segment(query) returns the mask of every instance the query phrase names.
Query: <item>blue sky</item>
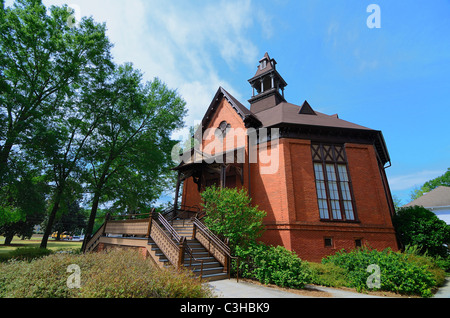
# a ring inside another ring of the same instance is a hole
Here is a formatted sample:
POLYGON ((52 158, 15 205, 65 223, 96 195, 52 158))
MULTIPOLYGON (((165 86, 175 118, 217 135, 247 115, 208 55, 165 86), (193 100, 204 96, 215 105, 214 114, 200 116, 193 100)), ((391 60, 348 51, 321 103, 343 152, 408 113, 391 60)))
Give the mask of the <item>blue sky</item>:
POLYGON ((189 109, 188 126, 202 118, 218 87, 222 86, 246 106, 252 90, 247 80, 254 75, 259 59, 267 52, 278 61, 278 70, 287 82, 286 98, 290 103, 301 104, 306 98, 313 108, 328 114, 338 113, 340 118, 383 132, 393 164, 387 171, 392 192, 406 203, 413 188, 445 173, 450 164, 450 0, 421 1, 369 0, 304 0, 300 1, 278 0, 228 0, 224 1, 156 0, 71 0, 67 1, 43 0, 46 5, 66 3, 76 5, 82 16, 93 16, 96 21, 107 23, 109 37, 115 45, 113 53, 118 63, 130 61, 145 73, 146 80, 157 76, 185 97, 189 109), (381 10, 381 28, 369 29, 366 22, 370 14, 366 10, 369 4, 377 4, 381 10))

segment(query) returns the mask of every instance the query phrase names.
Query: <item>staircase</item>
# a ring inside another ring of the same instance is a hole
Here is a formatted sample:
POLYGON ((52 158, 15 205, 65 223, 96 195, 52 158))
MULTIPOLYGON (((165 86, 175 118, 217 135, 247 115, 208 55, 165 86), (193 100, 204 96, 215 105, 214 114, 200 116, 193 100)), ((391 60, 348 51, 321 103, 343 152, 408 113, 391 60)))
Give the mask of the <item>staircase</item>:
MULTIPOLYGON (((186 244, 191 253, 187 249, 184 253, 184 259, 183 266, 188 269, 189 269, 196 275, 201 276, 203 280, 211 281, 227 279, 228 275, 225 269, 208 251, 198 240, 192 237, 194 226, 192 220, 173 220, 172 226, 179 236, 186 238, 186 244)), ((172 266, 171 262, 152 239, 149 239, 149 245, 154 254, 158 259, 159 262, 162 267, 168 267, 172 266)), ((170 231, 165 229, 164 232, 169 236, 171 236, 170 231)), ((174 239, 173 239, 174 243, 179 243, 174 239)))
POLYGON ((113 220, 109 218, 91 238, 86 246, 85 252, 95 251, 100 244, 125 246, 145 248, 152 259, 160 268, 172 267, 189 269, 203 280, 210 281, 226 279, 230 277, 231 256, 228 246, 217 238, 197 217, 167 221, 174 218, 173 214, 169 217, 159 214, 152 213, 147 218, 140 216, 124 220, 113 220))

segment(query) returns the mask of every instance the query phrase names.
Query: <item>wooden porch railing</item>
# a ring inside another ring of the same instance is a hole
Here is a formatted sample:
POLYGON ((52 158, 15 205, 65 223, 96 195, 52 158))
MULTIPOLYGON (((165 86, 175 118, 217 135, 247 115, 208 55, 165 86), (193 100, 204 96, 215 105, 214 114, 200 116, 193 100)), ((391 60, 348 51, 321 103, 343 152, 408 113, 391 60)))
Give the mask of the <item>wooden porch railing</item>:
MULTIPOLYGON (((93 251, 97 247, 100 242, 101 237, 119 235, 124 238, 135 237, 148 238, 152 239, 174 267, 178 269, 184 267, 185 260, 185 256, 189 256, 189 267, 193 268, 191 263, 200 264, 200 277, 203 277, 203 271, 204 261, 194 257, 193 251, 187 243, 186 237, 179 235, 162 213, 156 213, 152 212, 147 218, 142 218, 144 215, 135 215, 130 220, 129 216, 122 216, 119 218, 127 218, 122 220, 113 220, 109 217, 106 218, 105 222, 93 236, 86 245, 85 253, 93 251)), ((193 225, 193 238, 197 239, 208 251, 214 257, 221 263, 230 278, 231 273, 232 259, 237 260, 237 280, 239 280, 239 259, 231 255, 230 248, 206 227, 199 219, 197 216, 191 218, 193 225)))
POLYGON ((182 244, 181 239, 177 242, 170 237, 158 223, 157 221, 153 219, 150 226, 150 236, 151 238, 161 250, 173 266, 177 268, 181 267, 184 261, 184 247, 182 244))
POLYGON ((87 244, 85 249, 85 253, 88 253, 94 250, 98 246, 100 239, 104 234, 104 233, 106 222, 96 231, 96 232, 91 238, 87 244))
POLYGON ((124 235, 133 236, 146 236, 148 232, 149 218, 145 219, 140 219, 118 220, 110 220, 106 222, 105 234, 116 235, 120 235, 120 234, 124 235))

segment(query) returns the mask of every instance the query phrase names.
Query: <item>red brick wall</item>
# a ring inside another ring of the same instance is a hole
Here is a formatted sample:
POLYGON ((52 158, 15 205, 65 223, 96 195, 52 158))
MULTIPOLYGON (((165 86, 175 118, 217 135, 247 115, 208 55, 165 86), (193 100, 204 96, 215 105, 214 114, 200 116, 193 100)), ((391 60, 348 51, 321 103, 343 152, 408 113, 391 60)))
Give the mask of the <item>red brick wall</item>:
MULTIPOLYGON (((361 239, 363 244, 379 249, 390 247, 397 251, 397 243, 392 225, 388 200, 383 185, 374 147, 370 145, 350 144, 345 145, 356 208, 359 223, 324 222, 320 220, 315 183, 315 178, 311 152, 311 144, 310 140, 281 139, 276 147, 279 152, 279 168, 272 174, 261 174, 262 164, 250 164, 251 194, 253 204, 268 213, 265 219, 266 231, 260 240, 272 245, 282 245, 291 250, 296 251, 299 256, 310 261, 319 261, 324 257, 342 249, 351 249, 355 247, 355 239, 361 239), (324 237, 333 238, 333 247, 325 247, 324 237)), ((223 100, 209 126, 216 128, 224 119, 234 128, 243 128, 242 121, 227 102, 223 100)), ((184 182, 182 203, 186 205, 200 205, 201 199, 196 183, 190 178, 184 182)), ((249 165, 244 163, 244 186, 249 187, 249 165)), ((270 144, 266 152, 270 155, 273 150, 270 144)))
MULTIPOLYGON (((287 248, 296 251, 301 258, 311 261, 319 261, 324 257, 342 249, 355 249, 355 240, 360 239, 363 244, 380 250, 390 247, 397 251, 397 244, 390 216, 389 208, 376 158, 375 150, 372 145, 347 144, 346 149, 349 165, 349 173, 352 180, 357 212, 360 223, 344 223, 320 221, 315 184, 315 178, 311 154, 310 141, 305 140, 283 139, 280 143, 281 152, 280 157, 284 165, 279 174, 272 176, 271 184, 277 188, 284 189, 279 183, 285 183, 285 195, 275 190, 267 192, 268 196, 280 196, 280 203, 285 196, 289 212, 286 212, 286 206, 280 205, 279 209, 270 204, 270 216, 265 221, 267 229, 261 240, 268 244, 275 245, 283 245, 287 248), (333 247, 325 247, 324 239, 329 237, 333 239, 333 247)), ((266 202, 271 202, 268 197, 264 202, 258 199, 264 195, 260 194, 254 198, 254 203, 259 205, 261 209, 267 208, 266 202)), ((259 184, 256 191, 261 191, 267 186, 259 184)), ((254 183, 252 179, 252 188, 254 183)))
POLYGON ((392 227, 390 212, 383 186, 382 180, 377 161, 374 147, 371 145, 347 144, 345 145, 348 161, 350 174, 352 182, 358 217, 363 224, 371 224, 392 227))

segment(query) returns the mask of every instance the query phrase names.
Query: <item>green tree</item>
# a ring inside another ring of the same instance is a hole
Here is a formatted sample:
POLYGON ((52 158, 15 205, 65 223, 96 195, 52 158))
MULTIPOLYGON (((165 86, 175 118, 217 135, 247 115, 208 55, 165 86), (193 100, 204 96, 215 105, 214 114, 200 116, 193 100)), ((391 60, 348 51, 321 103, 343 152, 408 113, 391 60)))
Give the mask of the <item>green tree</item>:
POLYGON ((70 14, 67 10, 67 6, 61 7, 52 6, 48 15, 47 9, 40 0, 16 0, 13 6, 5 8, 2 0, 2 9, 0 13, 0 72, 1 76, 0 115, 0 166, 5 168, 14 146, 26 143, 28 138, 34 133, 34 126, 39 121, 46 123, 61 101, 74 87, 73 85, 88 74, 98 70, 98 66, 111 59, 109 51, 111 45, 105 35, 105 25, 96 24, 92 19, 84 19, 78 27, 70 28, 67 22, 70 14))
POLYGON ((393 223, 400 241, 403 246, 420 246, 421 253, 426 253, 431 256, 440 256, 445 258, 448 257, 448 247, 450 243, 450 226, 440 219, 432 212, 422 207, 417 206, 413 207, 400 208, 393 217, 393 223))
MULTIPOLYGON (((47 191, 47 185, 41 177, 35 175, 33 171, 28 171, 27 173, 23 172, 19 178, 5 186, 1 194, 6 195, 11 211, 7 214, 0 210, 0 214, 4 218, 0 224, 0 235, 5 236, 5 245, 9 245, 15 235, 25 238, 29 238, 33 235, 34 226, 39 224, 44 220, 46 209, 45 194, 47 191), (5 216, 9 215, 8 221, 5 216)), ((5 209, 8 205, 4 204, 0 209, 5 209)))
POLYGON ((103 95, 102 76, 83 84, 82 89, 65 100, 61 105, 66 111, 58 114, 52 118, 52 125, 40 126, 38 132, 28 147, 36 157, 41 157, 46 164, 46 174, 51 178, 53 189, 50 201, 50 208, 44 235, 41 244, 41 248, 46 248, 48 237, 51 233, 53 225, 68 185, 73 186, 82 182, 81 176, 86 168, 85 163, 89 155, 87 151, 89 141, 100 124, 105 121, 104 116, 105 112, 96 101, 103 95))
POLYGON ((401 208, 403 204, 401 199, 398 196, 394 195, 392 197, 394 205, 395 211, 397 211, 401 208))
POLYGON ((92 233, 93 227, 100 201, 110 201, 113 205, 113 209, 120 209, 129 213, 149 207, 160 195, 167 186, 168 177, 171 173, 171 149, 175 143, 170 137, 173 131, 181 127, 185 113, 185 103, 175 91, 169 89, 158 79, 143 84, 141 72, 133 69, 132 64, 126 64, 117 68, 109 81, 111 85, 99 103, 104 111, 103 121, 99 124, 91 141, 91 147, 86 178, 90 191, 93 195, 91 212, 86 233, 86 242, 92 233))
POLYGON ((230 248, 234 251, 236 247, 245 248, 251 243, 261 236, 264 230, 263 220, 267 213, 258 209, 258 206, 251 206, 251 200, 246 189, 228 188, 218 188, 214 186, 205 189, 201 194, 202 200, 202 206, 207 214, 203 221, 214 233, 230 240, 230 248))
POLYGON ((450 168, 448 168, 447 172, 443 174, 443 175, 428 181, 425 183, 419 188, 414 190, 411 194, 411 200, 415 200, 427 193, 440 186, 443 186, 450 187, 450 168))
MULTIPOLYGON (((47 11, 41 0, 16 0, 13 6, 5 8, 3 0, 0 9, 0 173, 0 197, 9 197, 3 191, 9 188, 19 177, 13 174, 14 157, 24 162, 23 156, 29 152, 33 154, 35 161, 44 161, 46 166, 51 168, 45 169, 46 175, 52 177, 55 188, 51 197, 51 206, 46 231, 41 246, 45 247, 67 180, 76 170, 89 129, 95 121, 92 111, 79 112, 82 117, 75 116, 79 110, 78 101, 82 99, 87 103, 97 89, 92 89, 102 76, 112 66, 110 50, 111 45, 106 35, 106 26, 94 22, 92 18, 84 18, 78 26, 74 27, 68 23, 70 13, 67 6, 59 7, 53 6, 47 11)), ((2 212, 14 214, 17 209, 12 203, 4 206, 2 201, 2 212)), ((18 215, 13 215, 4 219, 15 219, 18 215)), ((7 198, 9 203, 15 200, 7 198)))
POLYGON ((55 222, 53 226, 53 230, 58 232, 57 240, 61 239, 60 238, 60 234, 64 232, 75 233, 79 233, 86 227, 87 221, 86 223, 87 218, 84 210, 80 207, 79 203, 76 199, 75 201, 66 201, 62 204, 61 211, 61 215, 55 222))

